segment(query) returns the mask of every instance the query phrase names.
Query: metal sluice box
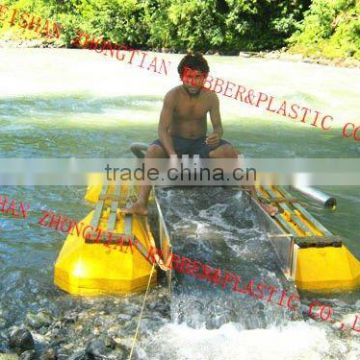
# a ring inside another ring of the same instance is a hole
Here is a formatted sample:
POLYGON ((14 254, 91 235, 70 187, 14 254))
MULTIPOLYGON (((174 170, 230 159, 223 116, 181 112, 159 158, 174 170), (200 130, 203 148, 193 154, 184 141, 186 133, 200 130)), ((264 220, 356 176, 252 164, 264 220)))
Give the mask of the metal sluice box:
POLYGON ((257 201, 247 195, 253 209, 257 215, 258 220, 265 231, 275 250, 282 270, 287 279, 293 280, 298 289, 313 291, 325 291, 350 290, 360 286, 360 262, 347 248, 340 237, 333 234, 328 230, 305 209, 283 186, 257 186, 257 193, 268 201, 278 207, 279 213, 272 218, 257 201))

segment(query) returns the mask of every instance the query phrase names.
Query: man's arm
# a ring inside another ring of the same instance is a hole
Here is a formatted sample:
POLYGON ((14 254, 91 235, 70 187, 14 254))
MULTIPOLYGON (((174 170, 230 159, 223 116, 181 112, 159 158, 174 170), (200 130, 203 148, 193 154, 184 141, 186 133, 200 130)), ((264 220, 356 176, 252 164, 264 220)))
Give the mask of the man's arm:
POLYGON ((176 154, 174 148, 172 139, 170 134, 168 133, 172 123, 174 107, 175 102, 173 93, 169 91, 166 95, 164 99, 162 111, 161 111, 159 124, 158 129, 159 139, 169 156, 176 154))
POLYGON ((207 140, 207 144, 210 145, 218 145, 219 142, 223 134, 223 130, 221 120, 219 105, 219 101, 218 97, 215 93, 211 93, 211 97, 210 118, 212 123, 213 131, 208 137, 207 140))

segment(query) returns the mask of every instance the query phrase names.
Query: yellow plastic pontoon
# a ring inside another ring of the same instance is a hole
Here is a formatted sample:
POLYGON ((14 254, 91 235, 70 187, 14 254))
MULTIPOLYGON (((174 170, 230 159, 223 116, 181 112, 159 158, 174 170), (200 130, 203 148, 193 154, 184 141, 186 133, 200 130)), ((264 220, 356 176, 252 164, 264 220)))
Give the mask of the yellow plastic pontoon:
MULTIPOLYGON (((55 263, 54 281, 57 286, 70 293, 76 295, 126 294, 146 289, 152 269, 151 257, 149 253, 150 247, 155 247, 155 243, 149 228, 147 217, 128 214, 124 214, 119 208, 120 204, 124 204, 125 199, 134 188, 126 185, 93 186, 89 188, 85 197, 89 202, 96 203, 95 210, 91 211, 68 236, 55 263), (99 230, 103 230, 102 235, 99 230)), ((155 268, 151 281, 151 285, 155 285, 157 281, 157 274, 155 268)))
POLYGON ((287 278, 293 280, 299 289, 313 291, 333 291, 354 289, 360 286, 360 263, 343 243, 342 239, 329 231, 318 221, 292 196, 282 186, 257 186, 258 194, 272 203, 277 205, 282 212, 273 217, 269 216, 257 202, 252 199, 252 203, 259 215, 260 220, 270 236, 269 238, 273 245, 279 258, 283 272, 287 278))

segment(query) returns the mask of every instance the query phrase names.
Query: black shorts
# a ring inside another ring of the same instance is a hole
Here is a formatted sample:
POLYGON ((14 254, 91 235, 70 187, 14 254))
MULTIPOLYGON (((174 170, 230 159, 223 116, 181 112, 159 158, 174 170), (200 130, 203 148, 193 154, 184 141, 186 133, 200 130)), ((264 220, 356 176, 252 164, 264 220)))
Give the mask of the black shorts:
MULTIPOLYGON (((222 145, 226 144, 230 144, 228 141, 221 139, 218 145, 214 146, 210 146, 205 143, 206 139, 206 136, 201 137, 196 139, 189 139, 177 136, 172 136, 173 143, 176 154, 180 157, 185 154, 192 156, 198 154, 202 158, 209 158, 209 152, 217 148, 222 145)), ((151 143, 151 145, 155 144, 163 147, 159 139, 157 139, 151 143)))

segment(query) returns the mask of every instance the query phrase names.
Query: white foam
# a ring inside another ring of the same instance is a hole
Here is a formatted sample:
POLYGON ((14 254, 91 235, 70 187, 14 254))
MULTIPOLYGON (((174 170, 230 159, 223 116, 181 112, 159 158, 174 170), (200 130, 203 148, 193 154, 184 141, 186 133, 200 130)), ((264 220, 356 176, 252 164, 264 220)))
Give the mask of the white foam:
POLYGON ((195 360, 218 359, 275 360, 303 360, 319 359, 330 351, 330 343, 324 330, 314 326, 311 326, 303 322, 293 322, 281 328, 274 328, 249 330, 239 329, 239 326, 233 323, 229 323, 224 325, 218 329, 213 330, 201 329, 193 329, 183 324, 170 324, 163 327, 159 332, 154 340, 157 344, 156 347, 160 346, 159 353, 163 353, 163 351, 170 351, 173 359, 191 359, 195 360))

